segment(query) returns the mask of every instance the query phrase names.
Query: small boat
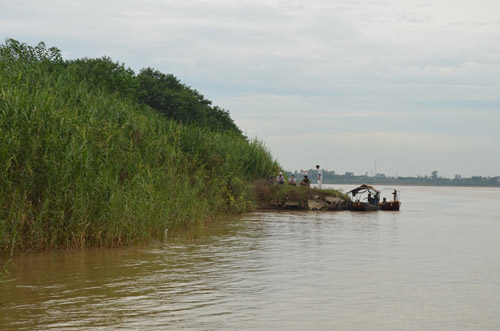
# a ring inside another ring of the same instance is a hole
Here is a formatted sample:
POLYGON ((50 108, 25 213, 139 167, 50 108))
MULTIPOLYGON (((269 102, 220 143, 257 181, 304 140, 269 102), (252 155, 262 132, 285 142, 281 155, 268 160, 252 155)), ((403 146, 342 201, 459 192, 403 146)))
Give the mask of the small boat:
POLYGON ((378 211, 379 207, 378 201, 380 196, 380 192, 373 187, 369 185, 364 184, 346 193, 349 197, 351 201, 350 208, 353 211, 378 211))
MULTIPOLYGON (((385 192, 390 191, 392 196, 392 200, 387 200, 386 196, 382 198, 382 201, 378 203, 379 208, 380 210, 395 211, 399 211, 400 209, 401 203, 399 199, 400 192, 396 189, 388 188, 389 189, 384 189, 380 192, 385 192)), ((382 194, 383 197, 383 193, 382 194)))

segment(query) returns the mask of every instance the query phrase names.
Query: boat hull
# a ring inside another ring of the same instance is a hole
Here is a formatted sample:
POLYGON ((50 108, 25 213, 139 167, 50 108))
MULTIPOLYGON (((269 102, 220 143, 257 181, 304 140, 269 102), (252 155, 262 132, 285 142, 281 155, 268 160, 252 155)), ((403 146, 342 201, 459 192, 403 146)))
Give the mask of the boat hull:
POLYGON ((351 206, 351 210, 354 211, 376 211, 378 210, 378 206, 372 204, 356 201, 357 202, 352 202, 351 206))
POLYGON ((395 211, 399 211, 400 209, 400 201, 389 201, 385 202, 379 203, 379 208, 380 210, 395 211))

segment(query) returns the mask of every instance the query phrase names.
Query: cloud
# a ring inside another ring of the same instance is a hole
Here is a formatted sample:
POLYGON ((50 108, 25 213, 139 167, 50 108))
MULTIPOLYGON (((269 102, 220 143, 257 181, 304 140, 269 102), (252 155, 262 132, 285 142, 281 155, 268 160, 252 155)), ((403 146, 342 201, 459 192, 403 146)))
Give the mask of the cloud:
POLYGON ((267 144, 282 162, 283 165, 291 170, 312 168, 315 162, 321 163, 324 168, 341 173, 352 171, 358 174, 371 173, 376 161, 378 172, 388 175, 395 175, 410 176, 430 174, 434 170, 438 169, 442 176, 452 177, 458 173, 468 177, 479 173, 472 170, 475 166, 483 169, 483 175, 494 175, 498 165, 495 154, 500 152, 499 144, 486 136, 480 137, 465 137, 458 135, 406 133, 400 132, 352 132, 339 134, 314 134, 283 136, 272 136, 266 138, 267 144), (411 173, 404 169, 412 169, 411 173), (446 158, 441 157, 446 154, 446 158))
POLYGON ((353 148, 360 149, 369 146, 376 150, 380 150, 385 146, 389 146, 396 149, 407 148, 414 151, 427 152, 434 154, 446 152, 452 152, 451 153, 480 148, 489 148, 496 147, 494 143, 486 137, 466 137, 455 135, 433 134, 427 134, 400 132, 346 132, 338 134, 309 134, 271 137, 275 141, 295 142, 302 141, 324 141, 333 146, 339 146, 348 145, 353 148))
POLYGON ((406 1, 386 0, 359 1, 347 0, 241 0, 161 0, 134 1, 130 0, 73 1, 53 0, 41 1, 27 0, 22 2, 2 1, 0 15, 0 29, 4 36, 35 44, 42 40, 49 46, 58 46, 67 58, 108 56, 137 70, 147 67, 174 74, 183 82, 197 89, 215 104, 227 109, 244 132, 265 140, 286 167, 305 166, 333 153, 343 154, 330 163, 347 170, 373 163, 374 158, 398 165, 399 171, 414 174, 428 164, 439 163, 453 171, 454 164, 460 164, 459 155, 467 156, 468 172, 497 173, 500 168, 499 138, 500 108, 500 44, 497 40, 500 33, 500 2, 493 0, 466 1, 462 0, 410 0, 406 1))

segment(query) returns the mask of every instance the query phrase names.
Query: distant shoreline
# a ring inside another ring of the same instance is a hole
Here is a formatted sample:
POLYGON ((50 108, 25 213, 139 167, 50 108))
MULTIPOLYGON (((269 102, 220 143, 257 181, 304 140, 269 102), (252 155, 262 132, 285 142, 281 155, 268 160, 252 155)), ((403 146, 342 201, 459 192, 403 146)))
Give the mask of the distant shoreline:
MULTIPOLYGON (((323 170, 323 184, 336 184, 359 185, 363 184, 384 185, 417 186, 435 186, 480 187, 500 187, 500 176, 492 177, 474 176, 465 178, 459 175, 452 179, 438 176, 437 171, 433 172, 431 176, 407 177, 392 177, 382 174, 378 174, 374 176, 362 175, 355 175, 351 172, 346 172, 343 176, 332 171, 323 170)), ((302 171, 289 172, 299 179, 306 175, 311 179, 311 183, 315 184, 317 173, 316 169, 300 170, 302 171)))

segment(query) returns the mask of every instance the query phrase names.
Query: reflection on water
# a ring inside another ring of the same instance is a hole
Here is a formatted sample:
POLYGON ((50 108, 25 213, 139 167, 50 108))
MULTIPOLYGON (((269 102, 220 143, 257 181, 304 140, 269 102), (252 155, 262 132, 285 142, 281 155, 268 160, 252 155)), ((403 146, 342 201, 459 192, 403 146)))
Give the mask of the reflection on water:
POLYGON ((264 330, 284 329, 299 330, 489 330, 500 329, 500 206, 500 190, 483 188, 456 189, 452 188, 402 187, 403 206, 400 212, 357 213, 341 212, 254 213, 231 221, 222 221, 188 232, 170 232, 167 242, 152 247, 29 254, 16 258, 0 285, 0 324, 3 329, 86 329, 93 328, 217 330, 223 329, 264 330))

